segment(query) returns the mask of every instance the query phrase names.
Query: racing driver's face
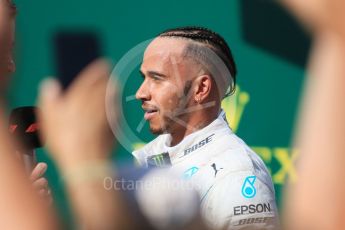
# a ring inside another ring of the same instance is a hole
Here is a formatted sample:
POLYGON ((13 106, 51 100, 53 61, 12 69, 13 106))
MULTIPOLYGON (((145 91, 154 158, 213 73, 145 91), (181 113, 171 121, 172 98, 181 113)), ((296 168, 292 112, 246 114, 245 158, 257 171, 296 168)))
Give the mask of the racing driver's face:
POLYGON ((191 95, 187 95, 190 90, 193 86, 193 80, 197 75, 200 68, 191 61, 183 57, 184 49, 188 41, 181 39, 162 37, 158 37, 152 41, 145 51, 140 71, 144 79, 136 94, 136 98, 142 101, 142 107, 145 112, 144 118, 149 121, 151 132, 155 134, 167 133, 171 133, 175 131, 180 127, 185 127, 188 122, 189 115, 186 109, 191 106, 194 102, 191 95))

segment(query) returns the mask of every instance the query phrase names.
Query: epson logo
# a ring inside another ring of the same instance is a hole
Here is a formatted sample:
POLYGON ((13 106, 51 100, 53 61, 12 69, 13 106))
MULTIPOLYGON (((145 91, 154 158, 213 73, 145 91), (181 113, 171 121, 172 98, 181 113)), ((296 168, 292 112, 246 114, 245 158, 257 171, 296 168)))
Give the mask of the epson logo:
POLYGON ((238 206, 234 207, 234 215, 237 216, 235 215, 251 214, 258 213, 271 212, 271 210, 270 203, 265 203, 261 204, 254 204, 238 206))
POLYGON ((203 140, 189 148, 184 150, 184 156, 196 150, 212 141, 212 136, 216 135, 214 134, 213 134, 209 136, 203 140))

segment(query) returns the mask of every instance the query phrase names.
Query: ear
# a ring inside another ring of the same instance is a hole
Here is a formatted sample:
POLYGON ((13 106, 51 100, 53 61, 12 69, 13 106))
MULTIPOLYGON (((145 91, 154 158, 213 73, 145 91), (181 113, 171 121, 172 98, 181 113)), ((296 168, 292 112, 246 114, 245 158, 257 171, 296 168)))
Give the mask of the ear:
POLYGON ((212 79, 210 75, 202 75, 198 77, 197 77, 195 81, 195 89, 194 100, 198 103, 205 101, 205 99, 209 97, 211 91, 212 83, 212 79))

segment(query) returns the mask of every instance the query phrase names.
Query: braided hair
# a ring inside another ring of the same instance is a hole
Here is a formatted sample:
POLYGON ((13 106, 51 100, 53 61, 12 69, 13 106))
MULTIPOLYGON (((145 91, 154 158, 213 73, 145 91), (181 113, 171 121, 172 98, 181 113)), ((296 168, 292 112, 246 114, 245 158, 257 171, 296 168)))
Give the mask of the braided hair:
POLYGON ((230 90, 226 93, 224 97, 231 95, 235 92, 236 81, 236 77, 237 71, 235 62, 231 51, 227 43, 223 37, 211 30, 206 28, 200 27, 180 27, 178 28, 170 29, 163 32, 158 35, 160 37, 174 37, 188 39, 195 41, 204 45, 211 49, 224 63, 229 71, 231 75, 231 81, 230 90))

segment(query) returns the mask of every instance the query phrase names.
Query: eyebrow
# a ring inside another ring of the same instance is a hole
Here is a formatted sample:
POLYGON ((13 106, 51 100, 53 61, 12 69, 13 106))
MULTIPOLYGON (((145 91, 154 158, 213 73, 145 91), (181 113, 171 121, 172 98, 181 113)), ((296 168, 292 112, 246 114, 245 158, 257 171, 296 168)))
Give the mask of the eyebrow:
MULTIPOLYGON (((147 75, 152 75, 150 76, 154 75, 159 76, 163 78, 166 78, 167 76, 163 74, 156 71, 147 71, 147 75)), ((140 69, 139 71, 142 76, 146 76, 145 75, 140 69)))

